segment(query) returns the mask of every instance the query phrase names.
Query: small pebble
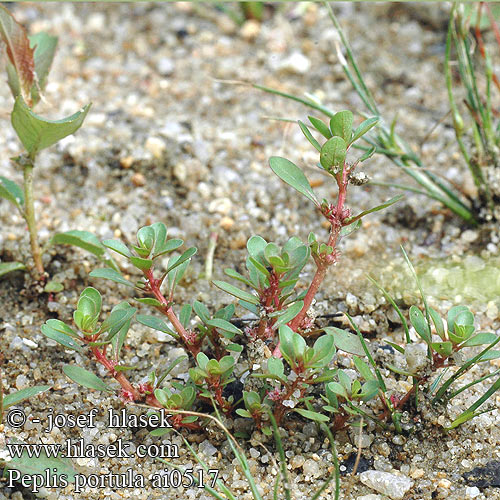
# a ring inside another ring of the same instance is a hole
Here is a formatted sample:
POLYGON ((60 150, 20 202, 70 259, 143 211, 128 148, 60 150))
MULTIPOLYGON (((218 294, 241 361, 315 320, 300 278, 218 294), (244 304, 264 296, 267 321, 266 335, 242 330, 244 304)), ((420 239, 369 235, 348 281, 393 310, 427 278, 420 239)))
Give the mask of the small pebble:
POLYGON ((146 184, 146 180, 143 174, 139 172, 137 172, 133 174, 131 178, 131 181, 134 186, 139 187, 143 186, 146 184))

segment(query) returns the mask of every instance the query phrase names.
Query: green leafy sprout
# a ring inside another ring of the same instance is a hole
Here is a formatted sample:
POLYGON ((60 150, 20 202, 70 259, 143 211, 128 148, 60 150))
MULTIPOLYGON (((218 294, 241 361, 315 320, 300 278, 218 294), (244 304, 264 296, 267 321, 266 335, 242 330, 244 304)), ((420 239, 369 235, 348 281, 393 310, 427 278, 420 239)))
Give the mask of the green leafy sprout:
MULTIPOLYGON (((45 271, 42 259, 42 250, 38 240, 34 202, 34 170, 37 156, 40 151, 53 145, 65 137, 76 132, 81 126, 90 108, 90 104, 68 117, 58 120, 49 120, 34 113, 33 108, 41 98, 53 60, 58 39, 45 33, 28 36, 24 28, 17 23, 9 11, 0 5, 0 37, 5 45, 8 57, 7 68, 8 83, 15 101, 11 117, 11 123, 24 149, 24 153, 11 160, 23 173, 23 187, 0 175, 0 197, 5 198, 13 204, 26 222, 29 231, 31 251, 34 263, 34 275, 42 281, 45 277, 45 271)), ((14 270, 25 269, 25 264, 17 262, 0 263, 0 276, 14 270)))

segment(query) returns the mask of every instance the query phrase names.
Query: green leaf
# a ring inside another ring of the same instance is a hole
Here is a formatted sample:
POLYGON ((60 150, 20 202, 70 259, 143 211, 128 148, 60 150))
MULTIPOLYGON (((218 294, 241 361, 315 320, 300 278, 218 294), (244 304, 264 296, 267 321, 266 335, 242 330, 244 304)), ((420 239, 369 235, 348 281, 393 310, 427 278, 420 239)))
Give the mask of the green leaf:
POLYGON ((352 138, 351 143, 353 143, 366 133, 373 127, 378 123, 379 119, 378 117, 372 117, 362 122, 356 129, 352 138))
POLYGON ((232 343, 225 346, 225 347, 227 351, 236 352, 242 352, 243 350, 243 346, 238 344, 232 343))
POLYGON ((270 357, 267 361, 267 369, 269 373, 275 376, 281 380, 286 381, 286 378, 284 374, 284 366, 283 361, 279 358, 274 357, 270 357))
POLYGON ((154 298, 148 297, 144 298, 142 298, 134 299, 138 302, 155 307, 161 307, 161 302, 154 298))
POLYGON ((289 306, 278 318, 276 325, 282 325, 287 323, 294 319, 299 313, 302 310, 304 303, 303 301, 297 301, 289 306))
POLYGON ((312 358, 307 362, 307 366, 311 368, 315 368, 322 367, 330 363, 336 351, 333 336, 329 335, 323 335, 318 338, 315 342, 313 346, 313 350, 314 354, 312 358))
POLYGON ((289 365, 293 367, 295 359, 294 354, 293 341, 293 337, 294 333, 292 329, 286 325, 282 325, 279 329, 280 352, 289 365))
POLYGON ((336 382, 331 382, 327 384, 328 389, 334 394, 338 396, 340 396, 346 399, 348 399, 348 395, 344 386, 336 382))
POLYGON ((430 343, 431 339, 431 335, 428 324, 422 312, 419 308, 415 306, 411 306, 409 313, 410 321, 417 333, 426 343, 430 343))
POLYGON ((282 157, 272 156, 269 161, 270 167, 277 176, 286 183, 305 196, 317 206, 319 206, 319 203, 306 177, 298 167, 290 161, 282 157))
POLYGON ((311 123, 315 129, 323 135, 326 139, 330 139, 332 136, 332 134, 328 126, 321 120, 312 116, 308 116, 308 118, 311 123))
POLYGON ((197 253, 197 248, 193 247, 192 247, 187 250, 171 264, 170 263, 165 273, 167 274, 169 273, 174 269, 188 260, 194 255, 197 253))
POLYGON ((359 163, 361 163, 367 160, 373 156, 376 152, 377 150, 376 146, 374 146, 368 150, 358 159, 359 163))
POLYGON ((46 323, 41 328, 41 332, 47 337, 53 340, 67 348, 80 352, 84 352, 83 351, 82 347, 73 340, 73 338, 62 332, 53 328, 46 323))
POLYGON ((57 319, 48 319, 45 324, 51 328, 60 332, 68 336, 72 337, 76 339, 80 339, 81 337, 68 325, 62 321, 57 319))
MULTIPOLYGON (((64 476, 68 482, 74 482, 76 472, 70 460, 59 456, 55 457, 49 457, 43 448, 40 449, 40 454, 38 457, 34 456, 29 456, 26 448, 24 448, 21 457, 14 457, 5 465, 5 469, 18 470, 25 476, 32 476, 45 477, 45 473, 48 469, 48 474, 50 478, 54 476, 53 470, 56 470, 55 475, 60 476, 64 476)), ((16 440, 11 440, 11 443, 17 443, 21 444, 23 442, 16 440)), ((48 479, 51 483, 53 479, 48 479)))
POLYGON ((340 232, 340 237, 342 238, 346 237, 352 233, 362 227, 362 221, 363 220, 359 219, 358 220, 346 226, 342 227, 341 231, 340 232))
POLYGON ((206 323, 210 318, 210 314, 208 308, 202 303, 198 301, 194 301, 193 306, 194 311, 195 313, 200 319, 203 323, 206 323))
POLYGON ((340 137, 335 136, 330 139, 324 143, 321 149, 320 158, 320 162, 324 169, 328 171, 332 170, 333 167, 343 167, 344 162, 346 157, 346 149, 347 149, 345 141, 340 137))
POLYGON ((304 123, 299 120, 298 123, 301 130, 306 138, 315 149, 319 152, 321 151, 321 146, 318 141, 314 138, 308 128, 304 123))
POLYGON ((140 314, 136 316, 136 320, 140 323, 151 328, 168 334, 175 338, 179 338, 178 334, 171 330, 163 320, 154 316, 140 314))
POLYGON ((189 322, 191 317, 192 309, 191 305, 187 304, 185 304, 181 309, 181 311, 179 315, 179 320, 184 327, 184 328, 188 328, 189 322))
POLYGON ((121 274, 117 271, 113 269, 105 268, 100 268, 92 271, 89 276, 97 278, 103 278, 108 279, 117 283, 125 285, 133 288, 135 287, 133 283, 123 278, 121 274))
POLYGON ((87 370, 78 366, 72 365, 63 365, 63 371, 70 379, 79 384, 87 388, 94 389, 99 391, 114 392, 111 388, 95 375, 87 370))
POLYGON ((221 281, 214 280, 212 282, 215 286, 229 294, 235 296, 235 297, 251 304, 258 305, 260 303, 258 298, 248 292, 239 289, 228 283, 221 281))
POLYGON ((0 175, 0 196, 10 201, 20 210, 24 204, 24 194, 22 188, 14 182, 0 175))
POLYGON ((356 216, 345 219, 344 224, 346 225, 356 221, 369 214, 383 209, 388 207, 401 200, 404 196, 402 193, 388 200, 382 204, 375 207, 362 212, 356 216))
POLYGON ((434 342, 430 344, 432 349, 442 356, 447 357, 451 355, 453 351, 453 345, 450 341, 447 341, 443 342, 434 342))
POLYGON ((441 317, 437 311, 432 308, 429 307, 428 311, 436 330, 436 333, 444 340, 446 340, 444 325, 441 317))
POLYGON ((300 409, 294 409, 293 411, 308 419, 318 422, 329 422, 331 418, 327 416, 313 411, 302 409, 298 408, 300 409))
POLYGON ((132 256, 131 258, 130 256, 130 261, 134 267, 135 267, 144 272, 148 271, 151 267, 153 263, 152 259, 148 259, 140 257, 132 256))
POLYGON ((105 252, 105 248, 103 245, 93 233, 86 231, 73 230, 54 234, 50 241, 50 245, 63 244, 76 246, 90 252, 100 258, 102 258, 105 252))
POLYGON ((231 338, 235 335, 242 335, 243 333, 241 330, 231 323, 223 319, 218 318, 214 318, 206 321, 207 326, 211 326, 228 333, 233 334, 227 338, 231 338))
POLYGON ((77 309, 72 316, 79 329, 87 333, 93 330, 98 320, 101 311, 102 303, 102 298, 99 292, 94 287, 87 287, 81 294, 77 305, 77 309))
MULTIPOLYGON (((118 324, 114 329, 109 329, 109 333, 112 337, 111 341, 113 348, 113 355, 115 360, 118 360, 120 352, 123 346, 128 332, 130 328, 131 322, 131 318, 130 318, 121 324, 118 324)), ((126 301, 123 301, 112 308, 111 314, 119 310, 126 310, 124 311, 133 310, 135 313, 135 308, 131 307, 126 301)))
POLYGON ((347 110, 337 112, 331 119, 330 122, 330 128, 333 136, 337 136, 343 139, 347 145, 350 143, 352 134, 353 116, 352 112, 347 110))
POLYGON ((465 342, 460 347, 468 347, 489 344, 497 340, 498 337, 494 333, 482 332, 471 337, 465 342))
POLYGON ((361 376, 367 381, 374 380, 376 380, 376 377, 371 370, 368 364, 360 358, 357 356, 353 356, 353 362, 361 376))
POLYGON ((336 327, 325 327, 323 330, 328 334, 333 336, 334 342, 337 348, 343 351, 360 356, 364 356, 366 355, 362 345, 357 335, 355 335, 349 332, 336 327))
POLYGON ((45 293, 58 293, 64 290, 64 286, 62 283, 52 280, 45 285, 44 290, 45 293))
POLYGON ((447 324, 448 332, 453 332, 454 330, 454 326, 456 319, 461 313, 465 312, 469 312, 469 309, 465 306, 454 306, 448 311, 447 320, 447 324))
POLYGON ((0 277, 1 277, 7 274, 7 273, 26 269, 25 265, 19 262, 3 262, 5 263, 0 263, 0 277))
POLYGON ((32 161, 40 150, 44 149, 56 143, 65 137, 77 131, 82 124, 90 108, 90 104, 86 106, 76 113, 68 117, 61 120, 53 121, 45 119, 35 114, 27 105, 21 96, 17 96, 11 116, 12 124, 19 138, 29 154, 32 161))
POLYGON ((108 331, 109 333, 105 341, 110 341, 119 331, 125 323, 129 321, 133 316, 136 313, 137 309, 129 306, 128 308, 124 308, 116 309, 110 313, 110 314, 101 325, 99 333, 102 333, 108 331))
POLYGON ((108 248, 128 258, 132 257, 132 254, 126 245, 122 242, 118 240, 110 239, 106 240, 103 240, 102 243, 103 246, 108 248))
POLYGON ((11 406, 16 405, 24 400, 29 399, 37 395, 50 389, 50 386, 34 386, 32 387, 26 388, 4 396, 3 401, 3 408, 4 410, 11 406))
POLYGON ((45 87, 48 74, 53 61, 54 56, 58 40, 59 39, 44 32, 40 32, 32 35, 29 35, 30 45, 34 50, 34 56, 35 70, 37 78, 37 84, 32 87, 33 106, 37 103, 39 98, 37 86, 41 90, 43 91, 45 87))

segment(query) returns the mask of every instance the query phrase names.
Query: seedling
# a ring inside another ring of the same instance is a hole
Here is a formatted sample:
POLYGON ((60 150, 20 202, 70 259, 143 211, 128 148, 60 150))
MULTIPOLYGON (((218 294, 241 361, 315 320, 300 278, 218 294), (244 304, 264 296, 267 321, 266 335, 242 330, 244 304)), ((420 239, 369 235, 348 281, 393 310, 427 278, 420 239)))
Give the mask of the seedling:
MULTIPOLYGON (((38 240, 34 204, 34 170, 37 156, 40 151, 53 145, 65 137, 76 132, 82 124, 89 110, 89 104, 76 113, 61 120, 52 121, 35 114, 32 110, 42 97, 42 93, 45 86, 57 44, 57 38, 44 33, 28 36, 25 30, 13 17, 5 7, 0 6, 0 36, 5 45, 8 58, 7 67, 8 82, 15 101, 11 117, 11 123, 25 149, 24 153, 12 159, 15 165, 23 171, 24 182, 22 187, 0 175, 0 196, 13 203, 25 221, 29 230, 31 250, 37 278, 44 278, 44 268, 42 260, 42 251, 38 240)), ((1 263, 0 274, 24 268, 23 263, 1 263)))

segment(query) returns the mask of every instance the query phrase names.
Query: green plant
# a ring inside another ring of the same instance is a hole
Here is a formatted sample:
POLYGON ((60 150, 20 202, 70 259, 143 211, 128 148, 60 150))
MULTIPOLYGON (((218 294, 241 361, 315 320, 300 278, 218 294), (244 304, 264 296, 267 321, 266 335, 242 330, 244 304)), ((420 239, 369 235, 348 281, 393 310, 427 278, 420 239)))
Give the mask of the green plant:
MULTIPOLYGON (((37 156, 40 151, 51 146, 67 136, 76 132, 82 124, 89 110, 89 104, 76 113, 61 120, 52 121, 35 114, 32 110, 41 98, 57 45, 57 38, 44 33, 28 36, 25 30, 13 17, 5 7, 0 6, 0 36, 5 45, 8 58, 7 67, 8 83, 15 100, 11 118, 12 125, 26 151, 12 160, 17 167, 23 171, 23 187, 0 175, 0 196, 12 202, 26 222, 29 231, 31 250, 35 268, 35 273, 38 278, 44 278, 44 268, 42 260, 42 250, 38 241, 34 203, 34 170, 37 156)), ((0 275, 10 271, 25 268, 23 263, 1 263, 0 268, 0 275)))
MULTIPOLYGON (((422 194, 438 201, 467 222, 474 225, 496 217, 495 206, 499 198, 497 191, 498 181, 498 121, 494 115, 491 94, 494 83, 498 88, 498 81, 493 73, 491 61, 483 43, 479 27, 475 28, 479 51, 485 62, 484 85, 480 88, 477 65, 473 53, 473 46, 469 39, 467 17, 459 15, 460 10, 454 6, 451 15, 448 34, 445 67, 449 98, 458 145, 478 187, 479 195, 476 199, 468 196, 427 167, 419 156, 401 136, 396 133, 396 118, 390 122, 383 119, 373 96, 367 85, 348 41, 330 5, 325 2, 330 17, 336 29, 345 52, 345 57, 337 44, 338 58, 347 77, 363 102, 370 115, 378 118, 377 126, 368 134, 363 137, 366 144, 354 146, 366 151, 375 148, 375 152, 384 155, 415 181, 420 187, 382 182, 372 182, 376 184, 389 186, 422 194), (472 138, 465 139, 466 131, 452 92, 451 71, 451 46, 453 42, 457 53, 461 82, 466 92, 465 104, 472 118, 472 138), (472 142, 471 153, 467 148, 467 142, 472 142)), ((330 118, 334 115, 334 111, 309 97, 303 98, 260 85, 254 85, 255 88, 299 102, 317 111, 330 118)), ((495 21, 487 4, 485 5, 491 24, 496 27, 495 21)), ((479 13, 484 2, 480 2, 478 5, 479 13)), ((481 18, 480 14, 477 19, 479 24, 481 18)), ((499 43, 498 31, 495 31, 499 43)))
POLYGON ((478 199, 474 202, 480 220, 498 220, 500 216, 496 211, 500 200, 499 175, 499 159, 498 150, 500 143, 500 124, 493 105, 493 90, 500 91, 500 84, 494 72, 491 58, 486 48, 481 31, 481 24, 483 20, 482 9, 486 10, 489 22, 495 33, 498 46, 500 46, 500 33, 490 7, 486 2, 478 2, 477 13, 473 20, 474 9, 462 4, 454 4, 451 11, 446 43, 445 62, 445 73, 449 100, 457 142, 465 162, 469 169, 478 190, 478 199), (453 92, 452 49, 455 51, 460 85, 465 92, 464 104, 469 116, 469 123, 465 124, 453 92), (475 36, 477 44, 471 39, 470 30, 472 21, 475 21, 475 36), (480 67, 477 54, 484 60, 484 70, 480 67))
MULTIPOLYGON (((339 191, 336 202, 319 201, 301 170, 286 158, 274 157, 270 159, 271 169, 284 181, 314 203, 320 214, 329 222, 330 230, 326 242, 320 242, 315 234, 310 234, 307 246, 298 237, 292 237, 281 247, 258 236, 248 239, 247 277, 231 269, 225 270, 228 276, 248 286, 251 292, 219 280, 213 282, 217 287, 239 299, 240 305, 255 314, 257 322, 243 331, 231 323, 235 308, 232 304, 212 314, 202 303, 185 304, 175 312, 176 289, 197 249, 193 247, 164 261, 164 271, 157 274, 158 265, 165 257, 184 245, 181 239, 167 239, 167 229, 162 222, 139 228, 136 245, 130 248, 118 240, 104 240, 101 245, 119 254, 142 274, 142 279, 133 282, 124 278, 118 270, 109 268, 96 269, 90 273, 93 278, 105 278, 135 289, 139 293, 138 302, 153 307, 167 319, 170 325, 158 317, 140 314, 135 318, 142 324, 170 335, 185 349, 195 364, 189 371, 190 379, 186 384, 173 382, 167 390, 159 386, 166 377, 151 371, 148 383, 135 388, 123 373, 130 368, 119 363, 120 351, 136 310, 126 302, 119 304, 103 322, 99 324, 102 298, 95 288, 87 288, 80 297, 74 319, 78 332, 59 320, 51 319, 41 328, 43 333, 68 348, 87 353, 94 357, 120 385, 124 399, 145 402, 152 406, 188 410, 195 400, 209 402, 212 397, 219 409, 229 416, 240 403, 229 391, 229 385, 235 382, 235 353, 242 352, 245 344, 261 340, 273 347, 275 357, 267 362, 267 373, 255 374, 262 379, 278 381, 275 385, 264 381, 258 394, 254 391, 244 391, 243 398, 250 408, 239 412, 251 415, 260 427, 270 409, 278 423, 292 409, 308 418, 325 421, 325 417, 310 410, 295 406, 303 401, 313 386, 331 380, 334 374, 328 367, 336 351, 335 336, 327 332, 309 348, 304 337, 313 327, 313 322, 307 315, 313 300, 330 267, 337 262, 339 255, 337 247, 340 240, 361 226, 361 220, 365 215, 387 207, 399 200, 401 196, 353 216, 346 205, 348 185, 363 183, 364 174, 355 170, 372 152, 352 161, 348 157, 351 146, 376 124, 376 119, 367 119, 353 130, 353 114, 349 111, 341 111, 332 118, 329 125, 312 118, 312 123, 327 139, 322 146, 301 123, 304 134, 319 153, 321 167, 334 179, 339 191), (296 289, 301 272, 312 256, 316 271, 307 290, 300 292, 296 289), (191 321, 193 311, 198 319, 193 325, 191 321)), ((66 365, 64 371, 69 377, 85 386, 108 391, 108 386, 94 375, 81 368, 66 365)), ((196 428, 199 424, 192 419, 175 421, 178 426, 196 428)))

